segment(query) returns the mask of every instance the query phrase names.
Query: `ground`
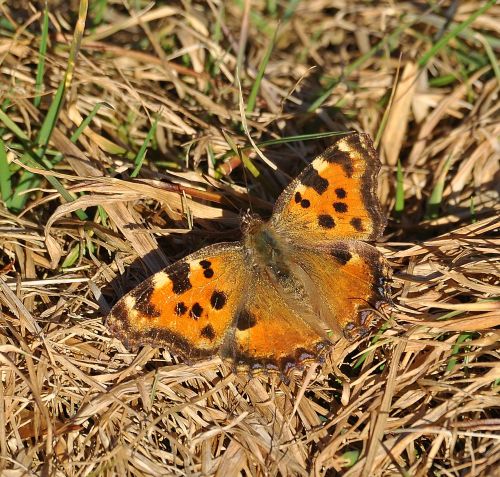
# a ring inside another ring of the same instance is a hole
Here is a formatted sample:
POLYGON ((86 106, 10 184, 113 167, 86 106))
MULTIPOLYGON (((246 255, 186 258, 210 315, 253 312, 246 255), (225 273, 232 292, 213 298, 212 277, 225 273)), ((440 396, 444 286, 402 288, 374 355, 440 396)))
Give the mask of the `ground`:
POLYGON ((36 3, 9 0, 0 4, 0 96, 0 473, 5 476, 44 475, 390 476, 399 475, 492 476, 499 464, 499 396, 500 362, 498 341, 500 272, 498 227, 500 187, 498 106, 500 71, 498 65, 500 8, 495 1, 390 2, 306 1, 111 2, 106 0, 36 3), (133 351, 111 336, 104 322, 111 305, 147 276, 204 245, 240 239, 240 217, 249 209, 267 217, 279 193, 310 160, 345 131, 364 131, 372 136, 382 161, 378 192, 389 225, 377 246, 391 264, 393 308, 369 337, 337 345, 322 365, 310 364, 286 382, 275 375, 239 376, 217 357, 189 363, 163 348, 141 347, 133 351))

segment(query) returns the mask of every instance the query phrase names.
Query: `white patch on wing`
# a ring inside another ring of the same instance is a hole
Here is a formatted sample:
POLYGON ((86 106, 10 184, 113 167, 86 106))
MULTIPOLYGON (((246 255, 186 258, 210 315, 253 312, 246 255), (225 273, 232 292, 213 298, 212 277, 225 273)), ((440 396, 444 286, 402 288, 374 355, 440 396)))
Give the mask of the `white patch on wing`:
POLYGON ((157 287, 161 288, 165 286, 172 281, 171 280, 166 272, 157 272, 153 277, 153 283, 155 288, 157 287))

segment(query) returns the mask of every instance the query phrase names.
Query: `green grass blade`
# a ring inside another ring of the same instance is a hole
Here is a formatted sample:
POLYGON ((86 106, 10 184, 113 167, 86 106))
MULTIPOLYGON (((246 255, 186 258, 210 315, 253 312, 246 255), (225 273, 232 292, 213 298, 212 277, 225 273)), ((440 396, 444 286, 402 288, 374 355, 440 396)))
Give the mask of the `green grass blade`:
MULTIPOLYGON (((40 179, 39 177, 28 171, 24 170, 19 172, 20 176, 16 185, 13 191, 11 199, 8 204, 10 210, 16 213, 22 212, 28 198, 28 194, 23 193, 38 186, 40 179)), ((21 162, 26 163, 27 153, 20 158, 21 162)), ((38 164, 35 165, 38 167, 38 164)))
MULTIPOLYGON (((260 14, 256 8, 250 8, 250 19, 251 23, 257 27, 260 31, 269 36, 273 35, 272 34, 272 30, 269 22, 267 18, 260 14)), ((234 0, 234 4, 238 6, 242 11, 244 8, 244 0, 234 0)))
POLYGON ((252 175, 252 176, 256 178, 260 176, 260 172, 253 163, 249 157, 246 153, 240 150, 239 155, 245 167, 252 175))
MULTIPOLYGON (((62 96, 64 92, 64 82, 59 87, 38 135, 36 143, 39 147, 33 152, 25 134, 8 117, 4 112, 0 110, 0 119, 18 138, 24 142, 26 152, 21 157, 21 162, 35 168, 50 169, 54 166, 50 161, 45 158, 45 152, 53 129, 57 120, 59 109, 62 103, 62 96)), ((22 194, 28 190, 37 187, 40 182, 40 177, 32 172, 25 170, 13 192, 11 200, 9 204, 13 211, 19 212, 23 209, 28 198, 28 194, 22 194)), ((47 175, 47 180, 61 195, 67 201, 73 201, 74 197, 67 191, 57 178, 47 175)), ((81 220, 87 220, 87 215, 81 210, 75 212, 81 220)))
POLYGON ((458 337, 453 348, 451 353, 453 357, 450 358, 447 364, 447 371, 449 372, 453 371, 458 362, 457 358, 454 355, 461 353, 462 349, 465 345, 463 343, 472 339, 475 336, 471 333, 461 333, 458 337))
MULTIPOLYGON (((379 341, 382 336, 383 332, 390 327, 390 320, 381 325, 379 329, 376 333, 371 340, 371 345, 375 344, 379 341)), ((357 369, 357 368, 361 367, 371 353, 374 351, 370 349, 364 352, 356 361, 353 365, 353 369, 357 369)))
POLYGON ((290 0, 285 10, 283 17, 283 22, 286 22, 292 18, 295 13, 298 6, 301 2, 301 0, 290 0))
POLYGON ((276 16, 277 12, 277 0, 267 0, 266 3, 266 9, 269 14, 274 18, 276 16))
POLYGON ((43 15, 42 28, 40 42, 39 56, 35 84, 35 88, 34 105, 37 109, 40 106, 42 89, 43 89, 43 80, 45 69, 45 63, 48 40, 49 20, 49 13, 47 4, 45 4, 43 15))
POLYGON ((51 136, 53 130, 56 124, 60 109, 62 105, 65 88, 64 80, 59 86, 53 99, 46 115, 43 122, 36 140, 37 145, 38 145, 44 150, 47 146, 51 136))
POLYGON ((359 461, 359 459, 361 452, 360 450, 351 450, 344 452, 341 457, 345 460, 345 464, 342 468, 347 468, 351 467, 359 461))
POLYGON ((394 211, 399 215, 403 213, 405 204, 404 187, 404 175, 402 166, 399 158, 397 163, 396 182, 396 189, 395 206, 394 211))
MULTIPOLYGON (((447 20, 442 17, 442 15, 432 14, 426 14, 422 16, 418 15, 420 20, 428 25, 437 29, 441 29, 447 20)), ((475 42, 478 40, 477 33, 475 30, 468 28, 464 28, 459 32, 458 37, 469 42, 475 42)), ((500 48, 500 37, 496 36, 486 33, 482 35, 494 50, 500 48)), ((453 28, 458 24, 455 22, 451 22, 448 28, 453 28)))
POLYGON ((75 244, 66 256, 62 264, 61 263, 61 268, 67 268, 72 266, 76 263, 80 256, 80 243, 75 244))
POLYGON ((449 75, 445 75, 430 79, 429 81, 429 85, 433 87, 442 87, 447 86, 454 83, 457 79, 458 78, 456 74, 447 74, 449 75))
POLYGON ((278 30, 278 26, 274 32, 273 36, 270 42, 262 60, 254 83, 251 91, 247 101, 247 106, 246 110, 247 114, 248 114, 254 111, 256 100, 264 74, 270 58, 272 52, 274 48, 278 30))
POLYGON ((250 173, 255 177, 259 177, 260 173, 259 171, 245 152, 235 144, 231 137, 222 129, 222 133, 226 141, 230 147, 234 154, 239 156, 243 164, 250 173))
MULTIPOLYGON (((28 197, 28 194, 23 194, 23 192, 38 186, 40 179, 39 175, 26 170, 24 170, 20 179, 13 193, 10 207, 13 211, 20 212, 24 207, 28 197)), ((68 203, 76 199, 64 188, 64 187, 56 177, 49 175, 45 175, 46 179, 68 203)), ((48 169, 42 164, 42 160, 31 151, 24 153, 20 160, 22 163, 34 168, 41 169, 48 169)), ((80 220, 87 220, 87 215, 81 209, 75 212, 80 220)))
MULTIPOLYGON (((21 160, 32 167, 49 169, 53 167, 50 161, 45 158, 45 152, 48 146, 52 132, 56 125, 64 98, 64 93, 68 86, 70 85, 81 40, 88 8, 88 4, 87 0, 81 0, 78 20, 76 25, 68 61, 68 66, 63 80, 58 88, 47 113, 43 121, 39 132, 36 139, 36 144, 39 146, 34 153, 28 145, 21 160)), ((21 194, 25 191, 37 186, 40 181, 39 176, 28 171, 24 171, 13 195, 12 206, 14 210, 22 210, 28 198, 27 194, 21 194)), ((67 191, 57 178, 47 175, 47 180, 61 195, 66 201, 73 201, 74 197, 67 191)), ((75 212, 81 220, 86 220, 87 216, 83 210, 79 210, 75 212)))
POLYGON ((419 67, 424 67, 437 53, 441 49, 450 42, 453 38, 457 37, 460 33, 480 16, 496 4, 498 0, 490 0, 471 15, 465 20, 454 28, 440 39, 431 49, 422 56, 418 62, 419 67))
MULTIPOLYGON (((344 131, 340 132, 336 131, 326 131, 328 132, 315 133, 311 133, 291 136, 287 136, 282 138, 263 141, 256 144, 260 147, 265 147, 275 145, 283 144, 287 144, 292 142, 303 141, 316 140, 334 136, 345 135, 349 131, 344 131)), ((250 148, 253 146, 245 146, 244 149, 250 148)))
POLYGON ((12 121, 2 109, 0 109, 0 122, 1 122, 12 132, 20 139, 24 141, 29 141, 29 139, 27 135, 17 126, 17 124, 12 121))
POLYGON ((101 224, 105 226, 108 224, 108 215, 104 208, 102 206, 98 206, 97 210, 100 218, 101 224))
POLYGON ((158 120, 158 117, 156 117, 143 143, 134 160, 134 165, 135 165, 134 169, 130 175, 131 179, 138 175, 143 164, 147 149, 150 143, 156 132, 158 120))
POLYGON ((5 145, 2 139, 0 137, 0 195, 2 200, 6 203, 7 207, 9 207, 9 202, 11 198, 12 194, 11 173, 7 158, 7 155, 5 145))
MULTIPOLYGON (((334 131, 327 131, 327 132, 304 134, 291 136, 259 142, 257 145, 260 148, 264 148, 268 146, 283 144, 287 144, 292 142, 303 141, 315 140, 333 136, 344 135, 348 132, 344 131, 340 132, 334 131)), ((233 155, 233 151, 230 151, 226 153, 217 159, 220 161, 222 161, 233 155)), ((241 150, 245 151, 254 147, 251 144, 240 147, 241 150)))
POLYGON ((91 14, 93 21, 94 26, 97 26, 101 24, 104 18, 104 15, 108 7, 108 0, 94 0, 90 6, 91 10, 91 14))
POLYGON ((104 104, 105 103, 99 103, 95 104, 92 110, 89 114, 82 122, 71 136, 70 139, 73 143, 77 143, 76 142, 85 128, 87 127, 96 115, 99 110, 104 104))
POLYGON ((442 172, 436 183, 427 203, 426 214, 426 218, 429 219, 437 218, 439 214, 439 210, 442 200, 443 194, 446 178, 447 173, 451 164, 450 159, 447 159, 442 172))
POLYGON ((500 86, 500 72, 499 59, 496 57, 490 44, 484 37, 478 35, 479 39, 481 40, 493 69, 497 80, 498 85, 500 86))
MULTIPOLYGON (((22 142, 25 153, 20 157, 21 162, 35 168, 49 169, 52 168, 52 163, 46 159, 42 161, 41 154, 42 150, 40 148, 35 152, 33 151, 28 138, 24 132, 10 119, 4 111, 0 109, 0 121, 22 142)), ((38 176, 29 171, 23 170, 21 179, 11 193, 8 205, 11 210, 19 212, 23 209, 28 197, 23 192, 37 186, 40 180, 38 176)), ((50 184, 68 201, 74 200, 73 196, 66 191, 58 179, 52 176, 46 176, 50 184)), ((83 211, 78 211, 77 216, 84 221, 87 217, 83 211)))

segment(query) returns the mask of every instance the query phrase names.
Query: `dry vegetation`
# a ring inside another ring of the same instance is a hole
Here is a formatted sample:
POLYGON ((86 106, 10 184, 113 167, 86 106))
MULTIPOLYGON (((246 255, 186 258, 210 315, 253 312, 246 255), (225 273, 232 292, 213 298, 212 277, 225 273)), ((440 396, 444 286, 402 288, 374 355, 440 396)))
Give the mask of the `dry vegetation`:
POLYGON ((498 381, 500 377, 498 337, 500 274, 499 245, 499 70, 494 58, 499 51, 500 8, 492 2, 350 2, 346 0, 295 2, 199 2, 93 1, 86 12, 85 1, 49 2, 48 37, 44 32, 44 11, 26 0, 0 2, 0 186, 3 200, 0 204, 0 474, 5 475, 199 475, 492 476, 500 464, 498 381), (381 330, 366 341, 339 345, 322 367, 311 366, 286 385, 274 376, 238 377, 218 359, 189 365, 164 351, 146 347, 133 354, 109 335, 103 321, 110 304, 146 276, 207 243, 239 239, 239 212, 251 207, 265 215, 286 183, 333 138, 290 140, 290 136, 354 129, 368 132, 377 140, 383 164, 379 193, 390 220, 381 248, 394 268, 393 297, 396 306, 381 330), (252 147, 250 138, 261 147, 265 160, 252 147), (245 125, 240 105, 249 106, 245 125), (258 87, 254 106, 251 90, 258 87))

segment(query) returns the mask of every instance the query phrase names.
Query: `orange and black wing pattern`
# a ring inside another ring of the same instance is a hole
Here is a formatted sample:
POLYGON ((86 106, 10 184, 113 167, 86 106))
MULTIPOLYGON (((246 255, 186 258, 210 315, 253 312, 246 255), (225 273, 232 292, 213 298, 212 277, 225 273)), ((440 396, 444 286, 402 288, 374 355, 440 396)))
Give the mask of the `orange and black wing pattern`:
POLYGON ((351 339, 366 335, 373 326, 377 324, 384 315, 391 303, 389 297, 389 283, 391 275, 390 268, 381 253, 372 245, 359 241, 337 241, 319 249, 296 249, 293 255, 294 261, 306 274, 309 278, 311 287, 310 296, 317 296, 320 302, 319 311, 321 318, 332 331, 342 333, 346 338, 351 339))
POLYGON ((108 317, 107 324, 114 335, 127 345, 131 347, 148 344, 167 348, 183 356, 193 359, 211 356, 217 353, 232 325, 245 285, 245 262, 240 244, 219 244, 202 249, 150 277, 122 298, 112 309, 108 317))
POLYGON ((232 361, 236 371, 256 374, 262 371, 269 372, 277 371, 284 377, 293 369, 312 361, 319 361, 324 353, 331 345, 325 330, 321 330, 319 326, 313 326, 314 316, 312 310, 285 294, 263 274, 258 274, 251 286, 245 302, 241 306, 235 324, 234 334, 221 350, 222 356, 232 361))
POLYGON ((334 239, 350 238, 360 240, 374 240, 380 236, 386 224, 377 196, 377 176, 381 165, 369 134, 351 134, 341 139, 318 156, 283 192, 276 203, 271 221, 278 234, 315 244, 330 242, 334 239))

